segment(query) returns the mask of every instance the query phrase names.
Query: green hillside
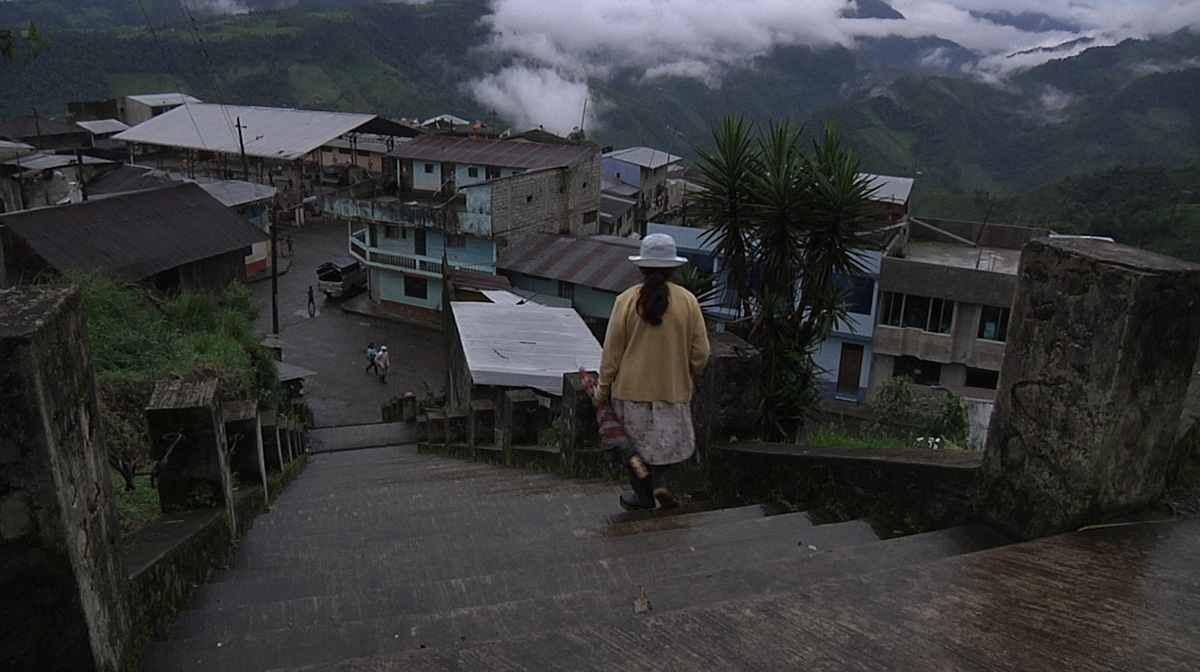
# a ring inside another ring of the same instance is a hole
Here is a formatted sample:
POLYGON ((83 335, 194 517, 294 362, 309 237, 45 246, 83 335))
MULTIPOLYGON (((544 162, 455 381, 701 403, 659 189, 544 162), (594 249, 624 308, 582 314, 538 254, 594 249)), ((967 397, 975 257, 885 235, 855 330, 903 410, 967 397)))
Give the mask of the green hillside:
MULTIPOLYGON (((589 139, 608 145, 653 145, 686 157, 711 142, 711 125, 732 110, 759 122, 785 118, 806 122, 810 133, 833 121, 872 172, 917 177, 917 200, 970 203, 981 193, 988 204, 1068 177, 1144 165, 1160 165, 1170 169, 1197 164, 1200 153, 1200 36, 1183 32, 1157 41, 1131 41, 1051 62, 995 85, 942 77, 895 77, 899 71, 842 47, 817 51, 803 47, 781 48, 724 77, 720 86, 710 87, 688 78, 643 79, 636 72, 589 84, 604 107, 602 126, 587 129, 589 139)), ((72 14, 77 2, 0 2, 0 19, 44 13, 44 32, 52 42, 35 59, 0 66, 0 118, 37 112, 50 116, 65 116, 67 101, 103 99, 126 94, 183 90, 208 101, 378 113, 389 116, 424 117, 447 112, 471 119, 490 119, 490 111, 465 92, 464 83, 508 63, 483 47, 490 36, 480 20, 489 10, 488 0, 374 4, 336 0, 337 9, 295 9, 216 17, 189 14, 178 3, 142 2, 154 27, 78 28, 137 22, 124 1, 99 0, 72 14)))

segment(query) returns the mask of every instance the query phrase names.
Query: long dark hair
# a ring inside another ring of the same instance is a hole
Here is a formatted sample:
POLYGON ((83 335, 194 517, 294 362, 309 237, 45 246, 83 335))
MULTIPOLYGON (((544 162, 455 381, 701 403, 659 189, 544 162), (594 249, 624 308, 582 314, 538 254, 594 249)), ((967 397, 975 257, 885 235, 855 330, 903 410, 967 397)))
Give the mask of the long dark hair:
POLYGON ((636 306, 639 316, 652 325, 657 326, 661 324, 663 317, 669 305, 669 289, 666 284, 673 272, 673 268, 642 267, 641 269, 644 279, 636 306))

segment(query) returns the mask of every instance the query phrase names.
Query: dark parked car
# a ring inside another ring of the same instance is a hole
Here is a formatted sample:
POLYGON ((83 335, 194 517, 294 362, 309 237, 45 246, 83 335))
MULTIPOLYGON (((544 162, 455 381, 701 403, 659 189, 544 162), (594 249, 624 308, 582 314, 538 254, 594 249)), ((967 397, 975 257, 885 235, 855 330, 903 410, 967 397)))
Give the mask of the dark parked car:
POLYGON ((329 297, 337 298, 350 296, 360 291, 366 287, 367 279, 367 272, 359 261, 348 257, 339 257, 322 264, 317 268, 318 288, 329 297))

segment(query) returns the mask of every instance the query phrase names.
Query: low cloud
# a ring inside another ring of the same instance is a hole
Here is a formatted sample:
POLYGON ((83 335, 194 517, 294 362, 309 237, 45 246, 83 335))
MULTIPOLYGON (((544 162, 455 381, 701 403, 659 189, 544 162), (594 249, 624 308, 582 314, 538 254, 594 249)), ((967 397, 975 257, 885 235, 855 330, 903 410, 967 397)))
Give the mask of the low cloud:
MULTIPOLYGON (((513 62, 502 71, 479 78, 469 85, 478 99, 521 125, 540 123, 565 132, 578 125, 583 99, 595 110, 587 82, 610 79, 616 72, 629 73, 643 80, 669 76, 691 78, 716 88, 730 70, 782 46, 807 46, 818 49, 839 45, 852 48, 857 38, 898 36, 907 38, 938 37, 958 43, 980 58, 973 76, 990 82, 1054 58, 1073 55, 1091 46, 1114 44, 1124 39, 1163 35, 1185 27, 1200 27, 1200 2, 1189 0, 1092 0, 1086 4, 1073 0, 893 0, 889 3, 904 19, 844 18, 853 3, 846 0, 741 0, 589 0, 566 9, 558 0, 494 0, 487 22, 494 34, 489 48, 513 62), (1029 31, 992 19, 1025 14, 1045 18, 1029 31)), ((598 120, 590 113, 587 129, 598 120)), ((930 53, 935 62, 942 54, 930 53)))

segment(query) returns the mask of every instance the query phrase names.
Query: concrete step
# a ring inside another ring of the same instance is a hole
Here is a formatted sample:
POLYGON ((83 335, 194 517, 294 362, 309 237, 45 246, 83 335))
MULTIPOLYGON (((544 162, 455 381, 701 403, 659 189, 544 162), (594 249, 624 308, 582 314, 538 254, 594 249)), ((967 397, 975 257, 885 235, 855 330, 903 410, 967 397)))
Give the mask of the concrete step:
MULTIPOLYGON (((452 549, 442 563, 429 568, 443 573, 454 571, 456 567, 485 565, 499 569, 511 566, 526 566, 533 556, 549 557, 551 562, 569 561, 602 553, 609 547, 616 552, 626 552, 629 547, 656 550, 669 543, 680 545, 689 543, 689 536, 711 533, 713 527, 763 518, 764 513, 760 506, 707 510, 681 507, 675 511, 693 511, 625 522, 618 514, 599 526, 582 526, 566 532, 527 530, 525 536, 501 545, 496 544, 494 537, 472 537, 454 529, 443 535, 401 539, 394 544, 379 542, 372 546, 369 557, 379 562, 407 562, 440 549, 452 549), (637 541, 622 545, 615 543, 635 536, 637 541), (585 544, 584 540, 611 540, 602 545, 596 542, 585 544)), ((359 556, 337 551, 306 556, 303 562, 297 562, 295 552, 269 549, 251 551, 239 549, 229 563, 228 568, 214 573, 211 583, 265 576, 278 577, 290 574, 327 573, 359 569, 364 561, 359 556)))
POLYGON ((557 594, 641 583, 669 574, 709 571, 713 568, 775 558, 798 557, 812 552, 795 540, 798 533, 826 548, 878 539, 864 524, 851 523, 814 530, 797 516, 728 523, 698 528, 707 532, 682 540, 670 533, 656 538, 624 537, 613 540, 556 544, 510 553, 503 560, 490 556, 458 561, 453 554, 439 554, 437 564, 421 564, 418 557, 364 568, 330 571, 317 567, 290 570, 279 577, 257 572, 252 578, 234 575, 232 580, 211 583, 198 589, 192 610, 179 614, 173 636, 182 638, 210 633, 193 630, 193 623, 220 623, 221 632, 239 632, 257 617, 263 603, 285 603, 280 614, 294 608, 311 612, 315 616, 338 601, 404 603, 425 611, 445 611, 538 594, 551 587, 557 594), (312 609, 314 597, 323 603, 320 609, 312 609))
MULTIPOLYGON (((406 651, 444 647, 504 647, 502 640, 610 623, 617 625, 644 618, 636 613, 633 602, 639 597, 639 586, 644 587, 653 609, 652 617, 753 596, 783 594, 809 586, 933 560, 993 545, 999 540, 984 528, 959 529, 817 552, 808 551, 803 555, 710 568, 690 573, 667 570, 638 582, 601 589, 565 592, 548 585, 543 594, 506 602, 416 613, 391 612, 373 617, 351 610, 348 605, 323 604, 334 618, 324 624, 312 625, 274 621, 279 627, 177 640, 148 646, 143 670, 170 670, 186 659, 194 670, 256 670, 279 668, 325 669, 353 656, 373 659, 359 669, 421 669, 426 657, 406 658, 406 651), (385 664, 409 659, 412 666, 385 664)), ((465 669, 496 669, 487 665, 465 669)), ((264 618, 262 626, 275 619, 264 618)), ((596 669, 591 664, 580 669, 596 669)))
POLYGON ((417 438, 416 425, 409 423, 373 423, 375 424, 354 425, 308 429, 310 451, 314 453, 332 452, 382 446, 393 446, 415 443, 417 438))

